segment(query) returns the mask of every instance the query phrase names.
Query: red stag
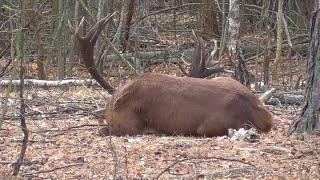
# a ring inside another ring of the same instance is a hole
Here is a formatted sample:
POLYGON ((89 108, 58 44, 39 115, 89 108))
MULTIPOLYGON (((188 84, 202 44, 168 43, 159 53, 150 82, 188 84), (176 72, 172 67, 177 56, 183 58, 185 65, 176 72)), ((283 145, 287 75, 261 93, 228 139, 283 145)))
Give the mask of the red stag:
MULTIPOLYGON (((106 117, 109 127, 109 131, 105 131, 107 136, 109 132, 113 135, 133 135, 142 134, 147 130, 151 130, 155 132, 170 135, 218 136, 227 134, 229 128, 238 129, 250 125, 263 132, 268 132, 271 128, 273 124, 273 118, 271 114, 251 91, 237 81, 230 78, 225 78, 203 79, 188 77, 178 77, 162 74, 148 73, 128 82, 115 90, 97 71, 94 64, 93 55, 94 47, 100 33, 107 22, 111 19, 112 15, 108 15, 94 25, 84 38, 80 35, 77 29, 75 36, 79 43, 81 54, 85 64, 93 78, 105 89, 111 94, 113 94, 111 101, 107 104, 106 111, 106 117)), ((203 64, 199 60, 198 64, 203 64)))

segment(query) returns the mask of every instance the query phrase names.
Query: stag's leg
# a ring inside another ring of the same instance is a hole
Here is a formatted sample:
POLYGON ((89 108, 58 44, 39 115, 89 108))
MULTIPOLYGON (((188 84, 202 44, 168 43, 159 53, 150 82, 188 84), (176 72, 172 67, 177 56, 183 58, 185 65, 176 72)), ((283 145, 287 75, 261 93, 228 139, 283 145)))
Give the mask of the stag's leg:
POLYGON ((197 135, 200 136, 204 136, 208 137, 217 136, 226 135, 227 131, 228 130, 220 129, 222 128, 218 125, 213 125, 206 122, 204 123, 202 123, 197 129, 197 135))
POLYGON ((109 119, 108 121, 110 129, 111 135, 115 135, 119 136, 126 135, 135 135, 142 134, 143 132, 144 127, 144 123, 140 120, 134 112, 127 112, 122 111, 118 112, 114 112, 112 116, 113 117, 107 118, 109 119))
POLYGON ((215 118, 204 121, 197 129, 197 135, 200 136, 210 136, 208 137, 217 136, 228 135, 228 129, 237 129, 244 128, 245 124, 243 120, 242 119, 234 118, 230 116, 231 117, 225 117, 222 119, 217 119, 215 118))
POLYGON ((197 129, 197 135, 200 136, 207 136, 211 137, 214 136, 218 136, 227 135, 228 133, 228 129, 231 128, 235 128, 237 129, 239 125, 235 119, 231 116, 226 114, 223 116, 217 114, 217 115, 212 116, 202 122, 197 129))

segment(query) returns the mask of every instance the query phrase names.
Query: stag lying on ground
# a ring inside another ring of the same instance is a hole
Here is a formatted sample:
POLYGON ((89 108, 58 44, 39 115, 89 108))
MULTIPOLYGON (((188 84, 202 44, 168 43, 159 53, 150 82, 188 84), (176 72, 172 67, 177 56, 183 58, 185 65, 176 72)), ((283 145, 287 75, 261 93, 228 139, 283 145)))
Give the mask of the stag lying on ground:
POLYGON ((252 126, 263 132, 268 132, 271 128, 273 124, 273 118, 271 114, 251 91, 238 82, 230 78, 225 78, 203 79, 187 77, 178 77, 162 74, 148 73, 128 82, 116 90, 98 73, 95 67, 93 57, 93 52, 96 41, 103 28, 113 15, 109 15, 97 23, 87 34, 85 37, 81 37, 77 29, 75 36, 78 40, 83 60, 93 78, 104 88, 111 94, 113 94, 111 101, 107 104, 106 117, 110 131, 105 131, 107 136, 109 132, 113 135, 134 135, 141 134, 148 130, 169 135, 219 136, 227 134, 229 128, 238 129, 247 125, 252 126))

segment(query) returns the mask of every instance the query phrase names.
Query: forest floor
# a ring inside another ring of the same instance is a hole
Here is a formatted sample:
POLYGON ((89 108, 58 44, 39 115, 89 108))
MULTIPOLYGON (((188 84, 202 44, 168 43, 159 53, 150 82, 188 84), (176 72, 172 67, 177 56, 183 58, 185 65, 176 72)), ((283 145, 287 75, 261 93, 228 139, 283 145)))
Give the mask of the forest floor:
MULTIPOLYGON (((218 137, 208 138, 173 136, 157 136, 153 135, 114 137, 102 137, 98 135, 98 119, 89 113, 104 106, 107 95, 105 91, 94 88, 78 87, 68 87, 70 88, 40 89, 32 88, 26 91, 27 107, 26 121, 30 132, 28 145, 25 158, 19 176, 24 179, 29 177, 36 179, 114 179, 151 179, 155 178, 164 179, 232 179, 236 178, 255 179, 320 179, 320 136, 312 135, 307 143, 300 137, 296 136, 290 137, 285 136, 290 124, 299 110, 298 108, 288 107, 281 109, 273 106, 269 106, 275 117, 275 126, 270 133, 262 134, 256 143, 243 140, 232 140, 227 137, 218 137)), ((22 135, 19 125, 19 121, 16 112, 19 108, 19 101, 11 98, 8 103, 9 111, 0 133, 0 179, 7 177, 12 173, 13 165, 17 158, 20 151, 22 135)), ((4 94, 0 89, 0 96, 4 94)))

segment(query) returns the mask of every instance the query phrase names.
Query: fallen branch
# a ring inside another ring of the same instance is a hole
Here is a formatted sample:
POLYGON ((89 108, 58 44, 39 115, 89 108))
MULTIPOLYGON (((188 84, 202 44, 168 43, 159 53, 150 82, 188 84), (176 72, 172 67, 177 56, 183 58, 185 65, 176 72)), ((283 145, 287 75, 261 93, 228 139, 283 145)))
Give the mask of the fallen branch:
MULTIPOLYGON (((143 62, 150 62, 159 61, 159 59, 170 59, 175 58, 180 59, 182 55, 180 54, 184 54, 187 58, 188 57, 192 56, 194 49, 190 49, 176 48, 175 49, 165 50, 161 49, 153 51, 139 52, 135 53, 137 54, 131 53, 121 53, 120 55, 127 58, 127 59, 131 60, 137 57, 143 62)), ((110 61, 115 61, 119 59, 119 55, 112 54, 105 57, 110 61)))
POLYGON ((259 100, 265 103, 271 98, 274 93, 276 89, 274 88, 271 89, 262 94, 259 98, 259 100))
POLYGON ((193 160, 205 159, 206 160, 213 159, 226 161, 237 162, 244 164, 249 165, 255 168, 256 168, 255 166, 248 162, 246 162, 242 160, 236 159, 232 159, 221 157, 214 157, 210 156, 212 157, 194 157, 181 159, 176 161, 170 165, 168 166, 158 174, 155 178, 155 179, 159 179, 161 175, 162 175, 166 172, 170 170, 170 168, 171 168, 178 164, 182 162, 193 160))
POLYGON ((288 92, 278 91, 280 92, 275 92, 272 96, 267 102, 266 100, 266 104, 274 105, 278 105, 277 101, 278 102, 282 103, 280 104, 298 105, 302 105, 304 101, 304 97, 303 93, 298 91, 294 92, 288 92))
POLYGON ((90 113, 93 115, 98 118, 103 119, 105 118, 106 108, 101 108, 97 110, 96 110, 90 113))
MULTIPOLYGON (((84 86, 82 85, 89 86, 99 86, 99 85, 95 80, 91 79, 80 80, 76 79, 60 80, 55 81, 47 80, 28 79, 25 79, 24 81, 24 85, 27 86, 33 86, 45 88, 46 87, 52 87, 69 86, 84 86)), ((0 80, 0 86, 5 87, 9 85, 10 83, 14 86, 19 86, 20 84, 20 80, 0 80)))
POLYGON ((5 165, 14 164, 14 162, 6 161, 0 161, 0 164, 5 165))
POLYGON ((50 129, 41 131, 37 131, 37 133, 41 133, 52 132, 64 132, 74 129, 78 129, 84 127, 98 127, 103 125, 91 124, 85 124, 83 125, 79 125, 70 127, 63 129, 58 130, 54 129, 55 130, 50 129))
POLYGON ((205 179, 210 179, 223 178, 221 177, 226 178, 227 175, 229 179, 231 175, 232 176, 239 175, 243 176, 243 174, 250 174, 259 172, 266 173, 273 173, 272 171, 265 169, 261 168, 249 167, 244 167, 242 168, 236 168, 219 171, 218 171, 211 173, 205 173, 197 175, 198 176, 194 179, 200 179, 198 178, 205 179))
POLYGON ((71 164, 55 168, 48 170, 38 171, 34 172, 26 173, 21 174, 21 176, 28 176, 37 174, 46 173, 52 172, 58 170, 71 167, 76 166, 84 165, 86 163, 78 163, 74 164, 71 164))

